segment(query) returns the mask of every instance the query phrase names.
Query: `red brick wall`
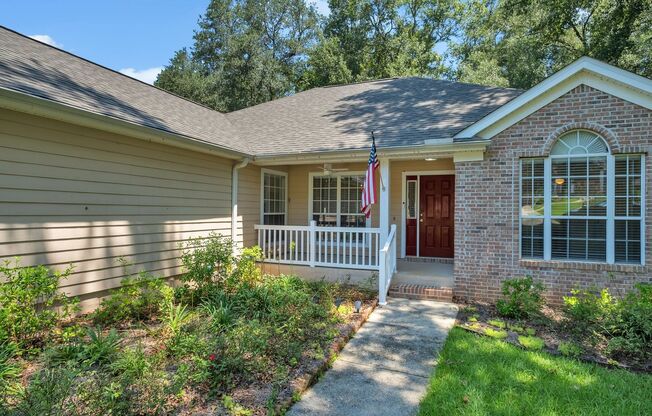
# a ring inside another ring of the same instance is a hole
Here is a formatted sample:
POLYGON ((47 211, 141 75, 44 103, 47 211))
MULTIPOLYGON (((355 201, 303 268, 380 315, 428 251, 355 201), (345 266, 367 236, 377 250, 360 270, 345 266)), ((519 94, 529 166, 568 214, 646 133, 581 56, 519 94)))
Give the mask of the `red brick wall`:
POLYGON ((652 157, 646 157, 646 266, 596 264, 573 262, 521 260, 519 250, 519 158, 524 157, 547 156, 555 139, 566 131, 578 128, 590 129, 602 135, 608 143, 613 153, 648 153, 652 148, 652 111, 620 99, 587 86, 581 85, 494 137, 482 162, 456 163, 455 295, 470 299, 495 300, 500 294, 501 282, 508 278, 530 275, 545 284, 550 303, 561 303, 561 297, 575 287, 607 287, 621 293, 631 289, 636 282, 652 282, 652 186, 652 157))

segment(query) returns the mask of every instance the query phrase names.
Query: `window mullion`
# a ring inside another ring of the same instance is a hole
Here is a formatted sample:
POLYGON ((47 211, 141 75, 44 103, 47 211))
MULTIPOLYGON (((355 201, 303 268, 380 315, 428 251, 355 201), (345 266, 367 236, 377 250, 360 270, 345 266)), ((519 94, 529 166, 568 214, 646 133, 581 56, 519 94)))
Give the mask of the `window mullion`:
POLYGON ((551 260, 551 248, 552 244, 551 237, 551 204, 552 190, 551 167, 551 158, 546 158, 544 161, 544 260, 551 260))
POLYGON ((641 252, 640 254, 641 264, 644 265, 646 264, 646 235, 645 230, 646 209, 647 205, 646 196, 646 171, 647 167, 646 160, 646 155, 641 155, 640 160, 641 160, 640 164, 641 166, 640 170, 641 180, 641 188, 640 217, 640 248, 641 252))
POLYGON ((336 224, 339 228, 341 225, 341 176, 337 174, 336 187, 336 224))
POLYGON ((615 157, 610 153, 607 157, 607 215, 606 244, 607 248, 606 257, 607 263, 611 264, 615 263, 615 184, 616 180, 615 169, 615 157))

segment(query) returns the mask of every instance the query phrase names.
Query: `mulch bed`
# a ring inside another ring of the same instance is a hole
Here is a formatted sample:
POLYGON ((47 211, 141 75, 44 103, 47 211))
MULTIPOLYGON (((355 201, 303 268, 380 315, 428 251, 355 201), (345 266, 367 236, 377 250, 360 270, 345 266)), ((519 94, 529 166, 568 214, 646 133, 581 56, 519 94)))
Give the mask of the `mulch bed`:
MULTIPOLYGON (((583 353, 577 358, 583 361, 593 363, 612 368, 621 368, 636 372, 652 373, 652 362, 643 362, 627 356, 620 356, 615 359, 607 356, 604 352, 606 345, 600 344, 594 345, 588 342, 579 342, 565 330, 563 320, 560 312, 546 306, 540 318, 525 320, 516 320, 502 317, 498 313, 494 305, 480 302, 458 303, 460 311, 457 316, 456 325, 461 328, 485 336, 484 329, 488 328, 499 329, 486 322, 495 319, 505 322, 507 326, 514 325, 525 328, 531 328, 535 330, 535 336, 542 339, 545 343, 543 350, 553 355, 562 355, 558 349, 560 342, 572 342, 579 345, 583 348, 583 353), (470 317, 476 317, 478 322, 469 322, 470 317)), ((509 335, 502 340, 516 346, 523 348, 518 339, 518 335, 526 335, 514 332, 508 328, 503 328, 509 335)))

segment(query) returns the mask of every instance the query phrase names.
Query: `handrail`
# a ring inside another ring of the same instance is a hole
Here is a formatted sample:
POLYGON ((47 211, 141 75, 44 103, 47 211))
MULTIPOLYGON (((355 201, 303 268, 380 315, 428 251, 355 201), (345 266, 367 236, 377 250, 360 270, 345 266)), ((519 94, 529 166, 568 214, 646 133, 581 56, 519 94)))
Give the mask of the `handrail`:
POLYGON ((392 224, 390 228, 390 232, 384 245, 379 254, 379 304, 384 305, 387 303, 386 298, 391 282, 392 277, 396 271, 396 225, 392 224))

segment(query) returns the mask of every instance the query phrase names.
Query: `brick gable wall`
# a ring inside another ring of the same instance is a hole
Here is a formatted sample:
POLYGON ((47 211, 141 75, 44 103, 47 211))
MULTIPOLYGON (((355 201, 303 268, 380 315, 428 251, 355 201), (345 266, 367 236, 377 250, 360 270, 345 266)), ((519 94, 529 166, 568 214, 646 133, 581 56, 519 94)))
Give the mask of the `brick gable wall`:
POLYGON ((649 153, 652 149, 652 111, 584 85, 581 85, 494 137, 485 154, 485 161, 456 163, 455 276, 455 295, 464 298, 488 300, 495 300, 500 294, 501 283, 504 279, 529 275, 545 284, 549 301, 559 304, 562 296, 575 287, 608 287, 618 294, 632 289, 635 282, 652 282, 652 186, 652 157, 646 157, 646 266, 597 264, 574 262, 521 260, 519 250, 519 159, 523 157, 545 157, 557 137, 567 131, 578 128, 590 129, 602 135, 614 153, 649 153))

